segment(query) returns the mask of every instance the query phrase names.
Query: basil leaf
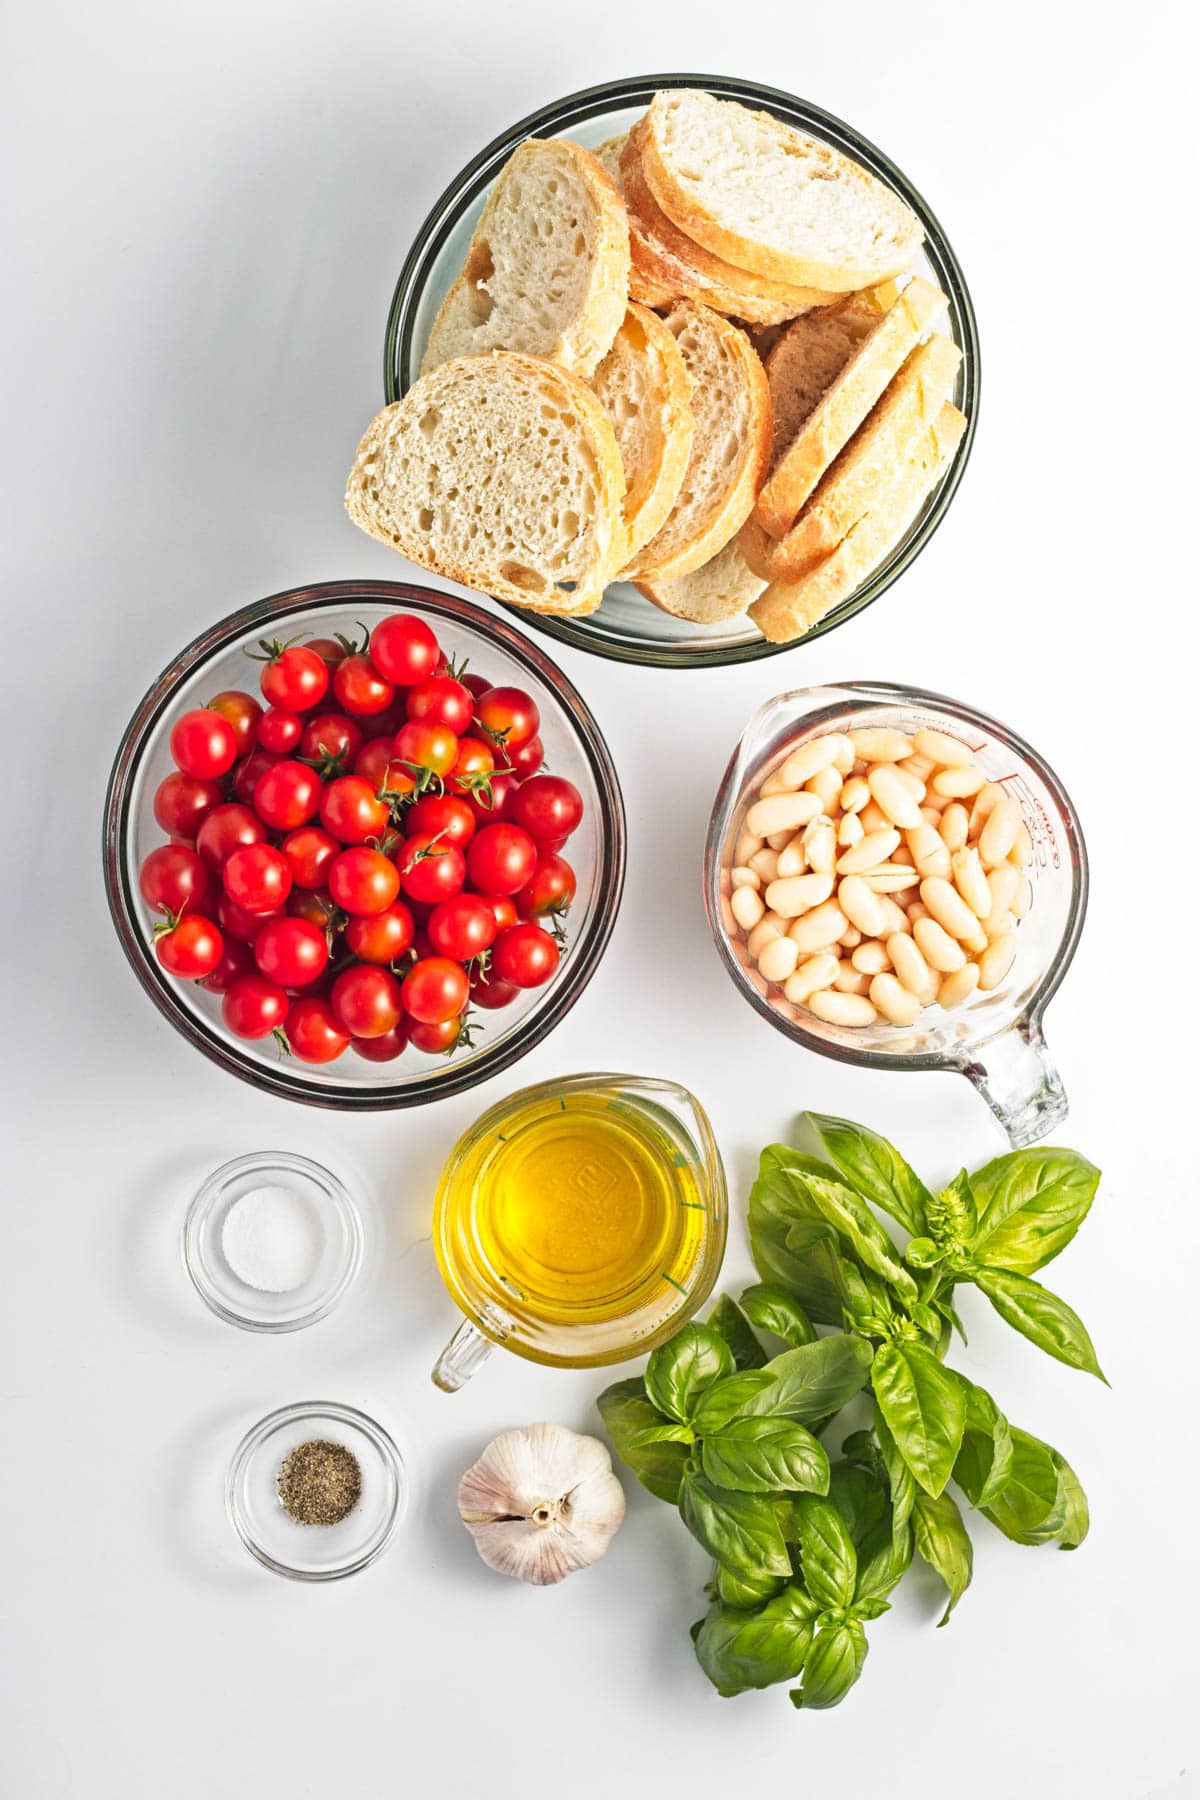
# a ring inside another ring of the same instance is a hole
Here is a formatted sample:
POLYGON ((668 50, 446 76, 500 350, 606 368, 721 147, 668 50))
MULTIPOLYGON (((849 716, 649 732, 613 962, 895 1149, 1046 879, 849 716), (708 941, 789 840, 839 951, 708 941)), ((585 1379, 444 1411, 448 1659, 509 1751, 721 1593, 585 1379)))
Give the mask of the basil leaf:
MULTIPOLYGON (((720 1432, 734 1419, 747 1416, 756 1397, 774 1389, 775 1377, 765 1367, 729 1376, 713 1385, 700 1399, 692 1422, 696 1434, 701 1437, 720 1432)), ((765 1411, 774 1410, 768 1406, 765 1411)))
POLYGON ((753 1331, 747 1318, 740 1307, 729 1296, 723 1296, 716 1304, 707 1322, 725 1341, 731 1350, 736 1370, 740 1371, 761 1367, 767 1360, 766 1353, 753 1331))
POLYGON ((728 1606, 744 1610, 758 1607, 767 1599, 772 1598, 780 1589, 783 1577, 751 1577, 717 1563, 715 1570, 714 1582, 716 1597, 728 1606))
POLYGON ((874 1473, 846 1462, 838 1462, 830 1472, 828 1497, 837 1508, 858 1551, 869 1541, 889 1512, 889 1503, 885 1484, 874 1473))
POLYGON ((898 1449, 877 1402, 875 1410, 875 1433, 880 1449, 881 1458, 886 1468, 892 1504, 892 1528, 893 1544, 898 1545, 909 1524, 917 1490, 913 1475, 898 1449))
POLYGON ((679 1498, 680 1517, 699 1543, 718 1562, 751 1577, 791 1574, 791 1563, 773 1503, 764 1497, 719 1488, 689 1463, 681 1484, 679 1498))
POLYGON ((985 1507, 1003 1489, 1011 1473, 1013 1449, 1010 1429, 1006 1418, 999 1411, 991 1395, 973 1383, 966 1383, 966 1420, 962 1445, 954 1466, 954 1477, 973 1507, 985 1507))
POLYGON ((758 1176, 751 1190, 748 1209, 749 1234, 755 1265, 763 1279, 793 1292, 815 1322, 834 1326, 841 1323, 844 1294, 836 1235, 809 1206, 806 1196, 795 1188, 793 1173, 806 1165, 831 1175, 831 1169, 784 1146, 769 1146, 761 1154, 758 1176))
POLYGON ((1054 1540, 1067 1525, 1072 1496, 1059 1464, 1063 1461, 1047 1444, 1014 1426, 1011 1430, 1013 1451, 1009 1477, 1003 1488, 983 1510, 987 1518, 1012 1540, 1029 1546, 1054 1540))
POLYGON ((817 1335, 812 1322, 795 1297, 784 1289, 764 1284, 758 1284, 745 1290, 740 1297, 741 1309, 753 1325, 771 1332, 793 1346, 801 1346, 815 1341, 817 1335))
POLYGON ((811 1344, 787 1350, 767 1364, 764 1372, 772 1376, 772 1383, 753 1396, 743 1410, 746 1416, 778 1415, 808 1422, 824 1418, 840 1409, 861 1390, 868 1376, 873 1351, 865 1339, 844 1333, 825 1337, 811 1344))
POLYGON ((823 1494, 828 1490, 830 1471, 828 1455, 818 1441, 804 1426, 784 1418, 754 1417, 735 1419, 714 1436, 705 1436, 701 1449, 701 1461, 705 1475, 718 1486, 749 1493, 808 1492, 823 1494))
POLYGON ((871 1378, 878 1405, 900 1453, 922 1488, 935 1497, 940 1494, 953 1468, 962 1440, 965 1423, 965 1396, 960 1380, 919 1343, 892 1339, 879 1346, 872 1363, 871 1378))
POLYGON ((842 1443, 842 1454, 847 1461, 866 1470, 882 1485, 887 1484, 887 1471, 877 1441, 869 1429, 861 1429, 852 1433, 842 1443))
POLYGON ((857 1576, 857 1556, 852 1539, 837 1508, 831 1501, 810 1495, 800 1495, 794 1503, 801 1563, 805 1588, 820 1609, 847 1607, 854 1601, 857 1576))
POLYGON ((913 1553, 913 1531, 906 1522, 899 1532, 892 1535, 860 1569, 856 1587, 855 1604, 885 1599, 897 1586, 910 1566, 913 1553))
POLYGON ((733 1355, 723 1338, 708 1326, 693 1321, 650 1355, 644 1377, 647 1395, 659 1411, 682 1423, 687 1423, 702 1393, 715 1382, 734 1372, 733 1355))
POLYGON ((831 1708, 840 1702, 859 1678, 867 1653, 866 1634, 860 1622, 851 1619, 844 1624, 819 1630, 814 1638, 805 1661, 802 1686, 788 1691, 794 1707, 811 1710, 831 1708))
POLYGON ((1081 1544, 1089 1533, 1090 1517, 1086 1494, 1072 1468, 1058 1452, 1051 1451, 1060 1474, 1061 1490, 1066 1502, 1066 1517, 1057 1538, 1064 1550, 1073 1550, 1081 1544))
POLYGON ((661 1442, 671 1442, 688 1445, 695 1441, 695 1433, 690 1426, 671 1423, 664 1423, 633 1432, 629 1441, 632 1448, 639 1449, 661 1442))
POLYGON ((920 1236, 926 1232, 926 1207, 930 1197, 924 1184, 895 1148, 886 1139, 860 1125, 837 1117, 809 1112, 802 1115, 802 1124, 814 1133, 824 1155, 857 1192, 897 1220, 911 1235, 920 1236))
POLYGON ((997 1158, 972 1176, 971 1183, 979 1213, 979 1225, 971 1253, 978 1264, 1031 1275, 1060 1253, 1075 1234, 1091 1207, 1101 1172, 1073 1150, 1051 1147, 1019 1151, 997 1158))
POLYGON ((978 1269, 971 1277, 1003 1319, 1038 1347, 1057 1360, 1073 1368, 1093 1374, 1107 1383, 1098 1363, 1089 1335, 1080 1318, 1068 1304, 1050 1290, 1028 1277, 999 1269, 978 1269))
POLYGON ((801 1671, 811 1642, 816 1608, 803 1591, 791 1585, 754 1612, 738 1611, 720 1604, 711 1608, 695 1637, 695 1651, 703 1671, 722 1695, 728 1696, 795 1678, 801 1671))
POLYGON ((795 1170, 792 1177, 796 1186, 803 1189, 808 1200, 865 1267, 886 1280, 902 1300, 916 1300, 917 1288, 912 1274, 902 1261, 898 1250, 867 1205, 853 1190, 840 1181, 807 1171, 795 1170))
POLYGON ((913 1510, 912 1528, 915 1547, 922 1557, 941 1577, 949 1592, 949 1600, 938 1626, 945 1625, 971 1579, 973 1563, 973 1547, 957 1504, 949 1494, 943 1493, 935 1499, 926 1494, 918 1494, 913 1510))
POLYGON ((665 1441, 636 1446, 632 1440, 643 1432, 662 1425, 663 1418, 646 1396, 644 1383, 639 1376, 610 1385, 598 1398, 597 1406, 607 1432, 620 1458, 647 1489, 658 1498, 673 1504, 677 1501, 688 1450, 681 1444, 665 1441))

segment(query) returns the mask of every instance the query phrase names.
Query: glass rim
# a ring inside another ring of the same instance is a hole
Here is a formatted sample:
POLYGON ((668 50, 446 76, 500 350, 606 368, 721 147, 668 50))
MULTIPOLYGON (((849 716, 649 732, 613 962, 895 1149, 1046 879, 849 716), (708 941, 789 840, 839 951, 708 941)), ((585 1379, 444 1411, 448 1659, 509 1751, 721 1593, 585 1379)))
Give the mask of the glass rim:
POLYGON ((564 132, 604 111, 647 103, 657 91, 690 87, 771 110, 802 129, 811 130, 882 178, 918 215, 926 231, 923 248, 947 296, 962 352, 962 406, 967 426, 951 462, 903 540, 857 589, 796 640, 780 644, 763 639, 714 647, 621 639, 588 630, 586 621, 535 613, 500 599, 494 603, 547 637, 611 661, 657 668, 688 669, 739 664, 785 653, 826 635, 879 599, 915 560, 939 527, 957 491, 971 454, 977 425, 981 386, 980 348, 974 308, 959 261, 937 217, 914 184, 882 150, 842 118, 787 91, 740 78, 693 73, 664 73, 622 78, 575 91, 525 116, 486 144, 446 186, 419 226, 396 283, 387 318, 384 351, 384 394, 388 405, 399 399, 415 379, 412 355, 417 306, 432 267, 464 208, 477 197, 522 140, 545 130, 564 132))

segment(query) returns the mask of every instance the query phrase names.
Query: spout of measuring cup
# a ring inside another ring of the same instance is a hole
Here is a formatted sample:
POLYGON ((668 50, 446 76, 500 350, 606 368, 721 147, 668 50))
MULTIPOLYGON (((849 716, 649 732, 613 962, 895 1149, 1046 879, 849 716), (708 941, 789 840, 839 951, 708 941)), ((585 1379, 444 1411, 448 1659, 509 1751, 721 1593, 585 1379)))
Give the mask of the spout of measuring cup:
POLYGON ((1062 1081, 1050 1057, 1038 1021, 1021 1020, 986 1045, 975 1047, 970 1061, 962 1063, 962 1071, 981 1094, 1014 1148, 1024 1148, 1050 1133, 1068 1114, 1068 1101, 1062 1081))
POLYGON ((493 1347, 492 1342, 468 1320, 464 1320, 439 1357, 431 1373, 431 1378, 435 1386, 446 1392, 455 1392, 462 1388, 490 1354, 493 1347))

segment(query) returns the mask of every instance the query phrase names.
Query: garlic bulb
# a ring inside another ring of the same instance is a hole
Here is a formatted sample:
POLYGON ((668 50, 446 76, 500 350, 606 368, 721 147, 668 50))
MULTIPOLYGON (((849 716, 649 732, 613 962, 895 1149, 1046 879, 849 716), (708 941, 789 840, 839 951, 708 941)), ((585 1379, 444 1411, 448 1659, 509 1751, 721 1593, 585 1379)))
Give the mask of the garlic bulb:
POLYGON ((497 1571, 536 1585, 553 1584, 602 1557, 625 1514, 625 1496, 606 1449, 599 1441, 556 1424, 542 1423, 505 1432, 494 1439, 460 1481, 457 1498, 460 1514, 484 1562, 497 1571))

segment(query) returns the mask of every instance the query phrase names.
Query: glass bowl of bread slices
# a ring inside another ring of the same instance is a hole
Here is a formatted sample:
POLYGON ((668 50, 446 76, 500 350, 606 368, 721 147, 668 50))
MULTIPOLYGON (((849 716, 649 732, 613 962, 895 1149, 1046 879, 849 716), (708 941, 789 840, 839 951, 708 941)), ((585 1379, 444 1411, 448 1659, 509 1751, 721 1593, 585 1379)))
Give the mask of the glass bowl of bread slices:
POLYGON ((951 501, 969 454, 979 391, 979 356, 972 305, 953 251, 922 196, 882 153, 843 122, 790 95, 735 79, 648 75, 574 94, 521 121, 475 156, 430 211, 401 273, 387 325, 384 410, 367 427, 347 482, 346 508, 356 524, 418 565, 497 599, 552 636, 618 660, 684 668, 751 659, 828 631, 884 593, 928 541, 951 501))

